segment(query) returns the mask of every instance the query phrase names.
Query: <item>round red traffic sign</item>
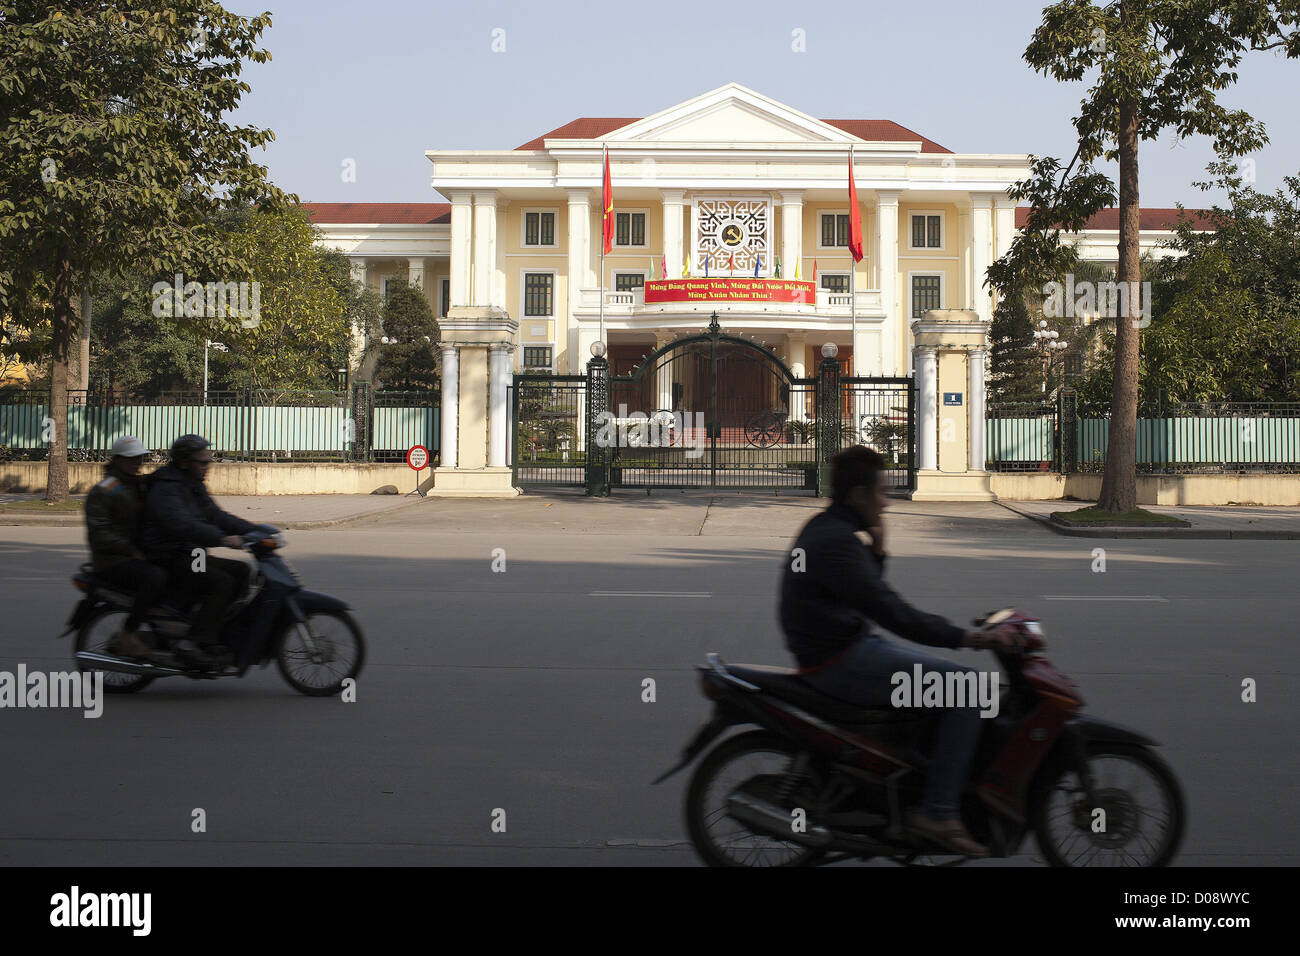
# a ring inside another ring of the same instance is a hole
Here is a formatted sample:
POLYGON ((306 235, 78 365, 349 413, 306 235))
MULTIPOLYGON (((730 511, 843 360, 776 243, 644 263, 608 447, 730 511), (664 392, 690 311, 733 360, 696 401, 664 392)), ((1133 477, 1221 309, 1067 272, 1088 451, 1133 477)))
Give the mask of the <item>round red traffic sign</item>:
POLYGON ((428 450, 425 446, 416 444, 408 450, 406 457, 406 462, 409 467, 417 471, 425 469, 428 465, 430 458, 430 454, 428 450))

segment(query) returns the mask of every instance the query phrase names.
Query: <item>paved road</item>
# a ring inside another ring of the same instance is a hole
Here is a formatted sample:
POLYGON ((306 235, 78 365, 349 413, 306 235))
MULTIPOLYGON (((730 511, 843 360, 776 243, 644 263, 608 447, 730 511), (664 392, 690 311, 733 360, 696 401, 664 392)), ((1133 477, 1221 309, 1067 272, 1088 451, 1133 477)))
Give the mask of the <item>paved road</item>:
MULTIPOLYGON (((794 531, 820 505, 811 498, 677 495, 587 501, 563 494, 497 501, 428 500, 344 527, 292 533, 290 556, 309 584, 352 601, 371 641, 357 703, 299 697, 271 669, 237 682, 158 682, 137 696, 111 698, 98 721, 67 711, 0 710, 0 757, 7 781, 0 791, 0 864, 451 864, 694 865, 679 812, 686 777, 649 787, 706 712, 690 668, 712 649, 732 660, 785 663, 772 613, 777 573, 794 531), (641 702, 641 681, 657 680, 657 703, 641 702), (190 832, 191 812, 207 813, 207 833, 190 832), (506 572, 490 570, 495 548, 506 549, 506 572), (490 831, 496 808, 506 810, 506 833, 490 831)), ((1154 735, 1185 783, 1190 816, 1182 864, 1300 865, 1300 823, 1295 814, 1300 653, 1295 541, 1106 541, 1106 573, 1092 572, 1094 540, 1061 538, 995 505, 897 503, 892 508, 890 577, 912 601, 957 619, 1013 601, 1042 614, 1052 640, 1051 658, 1082 685, 1091 711, 1154 735), (1259 703, 1240 703, 1242 677, 1259 682, 1259 703)), ((69 644, 53 639, 74 598, 66 576, 83 554, 79 528, 0 527, 0 670, 68 668, 69 644)), ((1034 865, 1032 851, 1010 862, 1034 865)))

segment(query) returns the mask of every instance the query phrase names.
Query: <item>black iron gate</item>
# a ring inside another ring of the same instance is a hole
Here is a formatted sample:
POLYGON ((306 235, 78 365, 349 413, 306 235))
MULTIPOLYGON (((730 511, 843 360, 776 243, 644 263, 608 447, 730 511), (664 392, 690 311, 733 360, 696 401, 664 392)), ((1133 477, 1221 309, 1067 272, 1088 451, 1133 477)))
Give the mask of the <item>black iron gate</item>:
POLYGON ((610 486, 643 488, 760 489, 814 488, 817 461, 813 380, 796 378, 769 348, 745 338, 723 333, 714 318, 707 332, 681 338, 648 355, 630 375, 609 378, 607 414, 592 423, 606 455, 610 486))
POLYGON ((826 464, 840 448, 861 443, 880 451, 890 466, 885 478, 892 491, 914 487, 915 441, 913 387, 911 378, 841 378, 835 358, 822 361, 815 378, 796 377, 768 346, 721 331, 715 315, 706 332, 682 337, 647 356, 629 375, 610 377, 606 359, 593 358, 585 375, 516 375, 511 390, 511 461, 517 486, 585 486, 589 494, 607 495, 611 488, 734 490, 802 490, 828 495, 826 464))

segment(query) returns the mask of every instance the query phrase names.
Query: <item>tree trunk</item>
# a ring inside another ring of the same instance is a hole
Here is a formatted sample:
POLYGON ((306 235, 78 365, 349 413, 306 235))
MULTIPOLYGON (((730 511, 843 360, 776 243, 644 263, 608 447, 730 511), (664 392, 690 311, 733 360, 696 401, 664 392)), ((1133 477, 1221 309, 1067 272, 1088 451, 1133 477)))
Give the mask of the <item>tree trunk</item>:
POLYGON ((1139 318, 1141 314, 1141 293, 1139 247, 1140 214, 1138 180, 1138 101, 1123 100, 1119 109, 1119 258, 1117 279, 1125 293, 1120 296, 1122 307, 1116 320, 1114 376, 1105 468, 1098 504, 1099 509, 1116 514, 1136 509, 1136 428, 1139 361, 1139 318))
POLYGON ((60 257, 54 283, 53 300, 49 418, 52 423, 49 438, 46 502, 54 504, 66 501, 69 496, 69 481, 67 453, 69 356, 76 316, 72 305, 74 290, 73 274, 66 254, 60 257))

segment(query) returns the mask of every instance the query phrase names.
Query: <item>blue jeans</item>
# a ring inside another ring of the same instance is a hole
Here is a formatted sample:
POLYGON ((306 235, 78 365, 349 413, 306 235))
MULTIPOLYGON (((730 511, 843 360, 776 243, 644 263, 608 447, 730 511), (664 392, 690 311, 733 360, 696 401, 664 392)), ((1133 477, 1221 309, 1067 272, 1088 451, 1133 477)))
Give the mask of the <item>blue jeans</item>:
MULTIPOLYGON (((890 679, 897 671, 912 674, 913 665, 919 662, 925 671, 967 672, 971 670, 929 653, 900 645, 873 635, 858 640, 831 665, 803 676, 803 680, 823 693, 847 702, 873 707, 890 706, 894 686, 890 679)), ((979 707, 967 706, 936 711, 937 722, 929 769, 921 803, 916 809, 933 820, 960 819, 960 797, 981 732, 979 707)))

